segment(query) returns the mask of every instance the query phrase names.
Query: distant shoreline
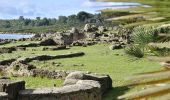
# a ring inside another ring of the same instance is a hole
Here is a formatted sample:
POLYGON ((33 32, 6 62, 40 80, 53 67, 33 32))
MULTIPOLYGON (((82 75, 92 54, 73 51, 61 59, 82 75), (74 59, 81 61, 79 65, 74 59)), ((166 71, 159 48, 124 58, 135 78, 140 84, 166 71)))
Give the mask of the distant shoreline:
POLYGON ((13 34, 26 35, 35 35, 37 33, 23 33, 11 32, 0 32, 0 34, 13 34))

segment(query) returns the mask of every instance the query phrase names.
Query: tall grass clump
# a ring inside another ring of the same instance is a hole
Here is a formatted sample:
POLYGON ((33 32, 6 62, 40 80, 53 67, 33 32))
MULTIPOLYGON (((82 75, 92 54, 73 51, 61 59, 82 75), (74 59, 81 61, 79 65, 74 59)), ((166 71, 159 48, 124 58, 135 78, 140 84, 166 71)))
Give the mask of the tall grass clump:
POLYGON ((135 43, 133 44, 137 44, 143 46, 144 46, 149 43, 152 42, 156 42, 158 36, 159 30, 160 29, 155 28, 157 27, 151 26, 141 26, 134 28, 134 29, 132 33, 132 41, 135 43))
POLYGON ((143 51, 139 46, 135 45, 130 45, 125 48, 125 53, 130 55, 133 56, 134 56, 138 58, 142 58, 144 56, 144 52, 143 51))

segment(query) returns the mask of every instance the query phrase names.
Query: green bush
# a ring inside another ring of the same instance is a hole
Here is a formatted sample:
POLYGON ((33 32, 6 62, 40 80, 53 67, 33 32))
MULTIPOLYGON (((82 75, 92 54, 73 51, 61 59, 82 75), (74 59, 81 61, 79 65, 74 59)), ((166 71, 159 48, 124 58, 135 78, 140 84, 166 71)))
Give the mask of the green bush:
POLYGON ((125 53, 130 55, 133 56, 140 58, 142 58, 144 55, 144 51, 137 45, 128 45, 125 49, 125 53))

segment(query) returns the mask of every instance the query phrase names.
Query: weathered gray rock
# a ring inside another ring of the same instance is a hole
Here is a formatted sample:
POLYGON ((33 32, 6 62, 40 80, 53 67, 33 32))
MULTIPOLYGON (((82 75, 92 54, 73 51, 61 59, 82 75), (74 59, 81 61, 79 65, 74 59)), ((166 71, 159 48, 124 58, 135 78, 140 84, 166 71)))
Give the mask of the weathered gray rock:
POLYGON ((92 29, 90 24, 86 24, 84 28, 84 31, 87 32, 91 32, 91 28, 92 29))
POLYGON ((99 26, 98 29, 99 33, 103 33, 104 32, 108 30, 103 26, 99 26))
POLYGON ((0 100, 9 100, 8 95, 8 94, 4 92, 0 92, 0 100))
POLYGON ((71 33, 79 33, 79 30, 77 28, 73 27, 71 31, 71 33))
POLYGON ((94 81, 78 81, 77 84, 73 85, 65 86, 58 88, 50 88, 36 89, 24 90, 20 91, 19 96, 19 100, 101 100, 100 85, 98 82, 94 81))
MULTIPOLYGON (((26 89, 25 88, 25 82, 23 81, 13 81, 2 79, 0 81, 0 92, 4 92, 8 94, 8 96, 9 100, 17 100, 19 91, 22 90, 26 89)), ((5 96, 6 98, 6 94, 4 94, 5 96)))
POLYGON ((121 44, 114 44, 109 47, 111 49, 109 50, 121 49, 123 48, 121 44))
POLYGON ((102 75, 88 74, 82 73, 84 72, 76 71, 78 72, 73 72, 71 73, 67 76, 63 85, 71 85, 75 84, 80 80, 91 80, 99 82, 101 87, 101 93, 103 94, 108 91, 108 90, 112 88, 112 78, 111 80, 110 76, 106 75, 102 75))

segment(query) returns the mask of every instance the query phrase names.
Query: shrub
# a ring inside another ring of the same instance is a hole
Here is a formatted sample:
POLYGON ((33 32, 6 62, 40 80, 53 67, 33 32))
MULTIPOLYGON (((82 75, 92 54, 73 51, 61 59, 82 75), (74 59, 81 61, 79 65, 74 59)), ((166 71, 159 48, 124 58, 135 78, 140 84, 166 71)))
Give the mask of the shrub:
POLYGON ((130 45, 125 48, 125 53, 136 57, 141 58, 144 56, 144 52, 143 51, 138 45, 130 45))

